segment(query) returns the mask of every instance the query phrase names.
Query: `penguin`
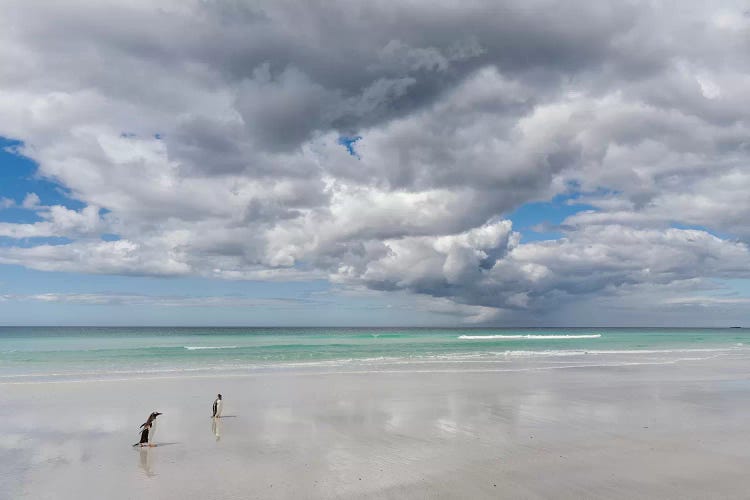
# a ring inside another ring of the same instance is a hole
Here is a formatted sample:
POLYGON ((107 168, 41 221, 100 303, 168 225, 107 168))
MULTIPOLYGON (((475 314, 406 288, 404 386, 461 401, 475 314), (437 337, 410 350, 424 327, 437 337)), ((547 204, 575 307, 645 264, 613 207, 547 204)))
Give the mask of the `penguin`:
POLYGON ((158 416, 163 413, 157 412, 152 412, 149 416, 146 422, 140 425, 141 433, 140 441, 132 446, 147 446, 151 447, 156 446, 153 444, 153 440, 155 433, 155 421, 158 416))
POLYGON ((221 418, 221 415, 223 407, 222 395, 218 394, 216 399, 213 403, 213 413, 212 418, 221 418))

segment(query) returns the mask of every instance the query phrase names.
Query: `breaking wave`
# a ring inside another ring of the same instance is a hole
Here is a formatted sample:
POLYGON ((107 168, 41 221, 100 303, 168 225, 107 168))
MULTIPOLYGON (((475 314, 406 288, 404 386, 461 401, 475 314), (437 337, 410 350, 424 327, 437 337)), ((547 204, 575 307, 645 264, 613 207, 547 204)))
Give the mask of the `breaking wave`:
POLYGON ((239 347, 240 346, 233 345, 235 346, 182 346, 187 350, 204 350, 225 349, 235 349, 239 347))
POLYGON ((467 340, 487 340, 491 339, 502 340, 517 340, 521 339, 528 340, 542 340, 565 339, 585 339, 600 338, 602 334, 588 334, 584 335, 462 335, 458 337, 458 339, 467 340))

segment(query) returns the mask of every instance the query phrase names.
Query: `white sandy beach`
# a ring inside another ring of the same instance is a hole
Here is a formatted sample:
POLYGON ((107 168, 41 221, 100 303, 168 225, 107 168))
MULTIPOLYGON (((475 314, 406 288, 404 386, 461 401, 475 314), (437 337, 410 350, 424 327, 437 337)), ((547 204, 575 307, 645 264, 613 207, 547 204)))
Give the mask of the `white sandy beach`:
POLYGON ((84 499, 396 498, 747 498, 750 487, 750 434, 747 430, 750 387, 745 357, 680 361, 675 364, 504 371, 412 370, 407 366, 384 372, 335 373, 322 371, 265 373, 234 376, 0 385, 3 430, 0 445, 0 498, 84 499), (161 411, 155 449, 133 449, 139 425, 153 409, 161 411), (225 394, 225 418, 215 423, 210 417, 211 403, 217 392, 225 394))

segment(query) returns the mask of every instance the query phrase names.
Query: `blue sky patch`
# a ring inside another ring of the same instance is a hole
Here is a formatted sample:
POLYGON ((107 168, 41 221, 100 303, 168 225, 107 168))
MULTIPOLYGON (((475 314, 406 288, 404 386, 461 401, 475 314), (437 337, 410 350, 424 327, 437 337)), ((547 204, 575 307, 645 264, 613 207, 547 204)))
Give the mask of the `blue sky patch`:
POLYGON ((360 136, 341 136, 338 140, 339 144, 345 147, 349 154, 359 159, 360 157, 358 153, 356 152, 355 147, 356 142, 363 138, 360 136))
POLYGON ((522 241, 527 242, 557 239, 563 236, 559 226, 566 218, 582 211, 595 209, 591 206, 586 204, 570 203, 577 198, 578 194, 572 195, 559 195, 547 202, 526 203, 506 216, 513 222, 513 229, 523 235, 522 241))
POLYGON ((0 198, 12 199, 15 206, 0 208, 0 222, 31 223, 41 220, 34 210, 25 209, 20 206, 28 193, 37 193, 43 205, 62 205, 69 209, 79 210, 85 207, 85 203, 72 199, 64 188, 55 182, 37 176, 37 164, 32 160, 20 154, 19 150, 24 144, 20 141, 0 137, 0 198))

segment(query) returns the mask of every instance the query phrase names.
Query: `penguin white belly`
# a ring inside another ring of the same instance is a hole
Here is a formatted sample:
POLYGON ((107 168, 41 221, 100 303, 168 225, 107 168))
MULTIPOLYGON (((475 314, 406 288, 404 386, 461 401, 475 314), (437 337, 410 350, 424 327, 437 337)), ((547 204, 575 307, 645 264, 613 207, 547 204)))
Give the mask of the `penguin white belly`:
POLYGON ((151 425, 148 436, 148 442, 150 445, 153 444, 156 430, 155 420, 151 425))
POLYGON ((220 399, 217 403, 216 415, 217 417, 221 417, 223 408, 223 401, 221 400, 220 399))

